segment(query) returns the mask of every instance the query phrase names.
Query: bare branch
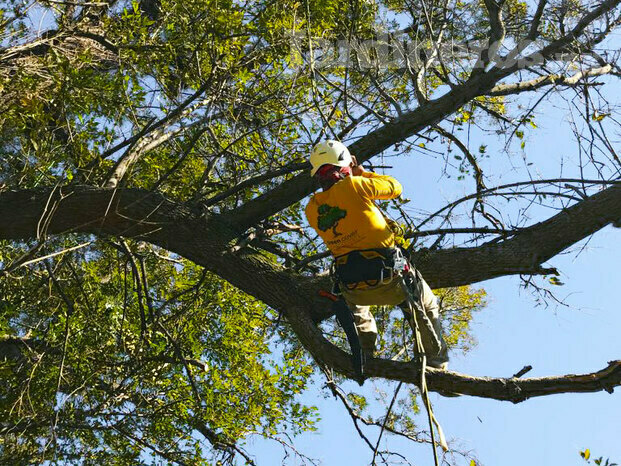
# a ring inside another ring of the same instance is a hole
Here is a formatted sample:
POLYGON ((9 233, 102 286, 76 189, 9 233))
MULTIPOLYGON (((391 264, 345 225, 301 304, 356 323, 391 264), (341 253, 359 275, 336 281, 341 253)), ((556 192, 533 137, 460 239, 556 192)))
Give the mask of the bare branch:
POLYGON ((604 391, 612 394, 615 388, 621 385, 621 361, 609 361, 607 367, 595 372, 577 375, 571 374, 560 376, 555 376, 521 379, 517 378, 485 378, 465 376, 450 372, 443 374, 439 372, 428 376, 428 380, 431 390, 446 383, 448 379, 454 379, 453 386, 455 391, 463 394, 509 401, 517 404, 530 398, 562 393, 583 393, 604 391))
POLYGON ((474 248, 454 248, 436 251, 432 253, 424 251, 417 254, 416 262, 424 271, 425 278, 436 287, 442 287, 446 284, 454 286, 508 274, 526 274, 541 273, 541 265, 571 245, 587 237, 607 224, 615 222, 621 211, 621 182, 616 184, 565 209, 556 215, 521 231, 510 238, 499 242, 490 242, 474 248), (467 270, 471 272, 464 281, 456 276, 462 274, 457 270, 467 270), (477 270, 485 270, 484 274, 478 276, 477 270), (451 266, 445 268, 442 264, 449 264, 443 261, 449 261, 451 266), (498 268, 487 260, 494 261, 498 268))
MULTIPOLYGON (((291 284, 294 290, 303 282, 266 262, 246 253, 232 256, 219 254, 230 249, 230 242, 238 235, 223 222, 215 218, 208 222, 201 217, 202 212, 173 202, 160 195, 136 189, 110 190, 79 187, 65 187, 58 190, 63 197, 48 227, 50 235, 78 231, 100 235, 137 236, 187 258, 227 279, 231 278, 237 286, 258 297, 271 301, 264 289, 280 289, 291 284), (265 272, 265 280, 259 279, 259 269, 265 272), (249 262, 232 267, 237 260, 249 262)), ((612 186, 571 206, 545 221, 524 229, 510 238, 476 247, 421 252, 416 258, 416 262, 432 287, 456 286, 508 274, 527 274, 541 272, 541 264, 568 247, 610 223, 617 222, 621 208, 621 182, 596 182, 612 186)), ((0 225, 0 239, 20 239, 34 236, 39 213, 49 198, 49 191, 22 191, 0 193, 0 217, 7 220, 0 225)), ((530 183, 550 183, 550 179, 530 183)), ((572 180, 558 179, 566 183, 572 180)))
POLYGON ((600 76, 608 74, 612 71, 612 65, 607 65, 599 68, 591 68, 587 70, 578 72, 573 75, 568 77, 560 74, 555 74, 543 76, 531 80, 514 83, 498 85, 491 89, 486 95, 491 96, 503 96, 515 94, 528 91, 534 91, 546 86, 553 85, 571 87, 581 84, 581 80, 589 77, 600 76))
MULTIPOLYGON (((377 439, 376 444, 374 448, 372 461, 373 465, 375 463, 375 459, 378 453, 379 445, 384 431, 385 431, 388 420, 393 407, 396 400, 399 392, 402 386, 402 381, 397 386, 394 393, 386 414, 382 423, 381 429, 377 439)), ((437 460, 436 463, 437 466, 437 460)))
MULTIPOLYGON (((517 403, 534 397, 565 393, 580 393, 604 391, 613 392, 614 388, 621 386, 621 361, 612 361, 604 369, 591 373, 576 375, 568 375, 526 379, 508 378, 474 377, 454 372, 427 368, 426 378, 430 391, 458 393, 471 396, 510 401, 517 403)), ((310 324, 309 316, 295 307, 286 312, 287 319, 293 326, 305 347, 311 352, 319 364, 324 364, 349 377, 356 377, 349 355, 325 340, 320 330, 310 324), (299 326, 308 329, 302 336, 297 330, 299 326)), ((377 377, 414 384, 419 383, 419 368, 411 363, 380 359, 370 359, 364 369, 368 378, 377 377)))
POLYGON ((538 54, 548 57, 560 51, 561 51, 573 41, 583 34, 587 27, 596 19, 619 6, 621 0, 606 0, 599 4, 598 7, 583 15, 582 17, 570 32, 546 46, 538 52, 536 52, 531 56, 535 56, 538 54))
POLYGON ((493 234, 505 236, 517 234, 521 229, 516 228, 508 229, 497 229, 485 227, 477 228, 473 227, 467 228, 441 228, 432 230, 428 230, 407 232, 404 237, 408 238, 421 237, 437 235, 458 234, 482 234, 484 235, 493 234))
POLYGON ((450 203, 428 216, 424 221, 417 225, 417 229, 421 227, 444 212, 452 210, 457 205, 470 200, 475 199, 480 196, 502 191, 510 188, 514 188, 524 186, 547 185, 558 183, 580 183, 583 185, 597 185, 608 186, 620 183, 620 179, 607 181, 603 180, 589 180, 577 178, 559 178, 553 179, 533 180, 521 182, 516 182, 485 189, 484 191, 474 193, 463 197, 450 203))

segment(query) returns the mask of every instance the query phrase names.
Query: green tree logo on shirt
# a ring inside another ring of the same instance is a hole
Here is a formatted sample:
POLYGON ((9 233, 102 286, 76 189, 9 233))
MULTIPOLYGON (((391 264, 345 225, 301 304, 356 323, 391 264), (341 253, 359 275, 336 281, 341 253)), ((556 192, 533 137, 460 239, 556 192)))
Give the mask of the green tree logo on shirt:
POLYGON ((340 236, 342 233, 337 232, 336 230, 339 220, 346 217, 347 213, 346 211, 334 206, 330 206, 326 204, 323 204, 318 207, 318 228, 322 231, 326 231, 331 228, 334 236, 340 236))

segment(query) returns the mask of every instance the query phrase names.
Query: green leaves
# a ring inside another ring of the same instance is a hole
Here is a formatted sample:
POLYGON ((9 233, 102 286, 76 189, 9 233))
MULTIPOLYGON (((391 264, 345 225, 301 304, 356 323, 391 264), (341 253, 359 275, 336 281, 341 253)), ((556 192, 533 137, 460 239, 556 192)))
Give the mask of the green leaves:
MULTIPOLYGON (((209 445, 195 443, 197 423, 208 426, 223 442, 237 442, 250 433, 262 432, 274 436, 286 430, 296 432, 313 429, 316 416, 314 409, 300 404, 297 399, 313 369, 300 353, 278 352, 268 344, 275 330, 263 305, 196 266, 143 243, 129 242, 126 252, 117 242, 97 241, 93 245, 17 271, 7 279, 0 281, 0 334, 12 337, 25 334, 31 351, 0 367, 5 381, 0 391, 0 415, 6 423, 25 422, 19 436, 6 436, 0 459, 53 455, 57 458, 77 454, 91 462, 137 464, 147 445, 166 450, 179 461, 200 465, 210 455, 209 445), (49 425, 57 423, 56 437, 63 442, 46 452, 40 447, 49 441, 49 425)), ((55 250, 72 244, 72 237, 45 245, 55 250)), ((3 248, 7 263, 21 251, 3 248)))
MULTIPOLYGON (((592 463, 599 466, 619 466, 617 465, 619 464, 610 462, 610 460, 600 456, 599 458, 595 459, 593 459, 592 463)), ((591 464, 591 454, 590 449, 585 449, 584 451, 580 451, 579 453, 580 455, 587 463, 591 464)))

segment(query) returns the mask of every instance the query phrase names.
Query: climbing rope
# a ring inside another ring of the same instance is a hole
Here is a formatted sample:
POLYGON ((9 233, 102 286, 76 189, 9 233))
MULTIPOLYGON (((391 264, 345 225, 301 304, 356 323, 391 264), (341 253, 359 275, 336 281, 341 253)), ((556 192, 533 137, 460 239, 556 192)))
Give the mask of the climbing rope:
POLYGON ((415 299, 409 286, 406 286, 408 297, 407 303, 412 321, 415 338, 416 350, 421 359, 420 370, 420 387, 421 394, 427 413, 430 431, 435 466, 439 466, 439 461, 436 447, 436 443, 434 431, 434 423, 437 429, 439 438, 438 444, 442 447, 444 451, 448 451, 448 448, 443 431, 440 424, 434 414, 429 397, 429 393, 426 381, 426 357, 418 322, 417 315, 414 303, 415 299))

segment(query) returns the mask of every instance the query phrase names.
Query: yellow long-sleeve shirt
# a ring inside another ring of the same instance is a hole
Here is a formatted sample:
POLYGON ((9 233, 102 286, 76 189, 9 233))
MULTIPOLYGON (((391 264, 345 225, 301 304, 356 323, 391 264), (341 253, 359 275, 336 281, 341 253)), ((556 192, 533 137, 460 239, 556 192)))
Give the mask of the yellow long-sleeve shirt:
POLYGON ((335 184, 327 190, 314 194, 307 205, 305 211, 309 223, 318 233, 334 256, 339 256, 355 250, 385 247, 390 247, 394 245, 394 236, 387 223, 385 218, 373 201, 397 198, 402 193, 402 187, 398 181, 390 176, 376 174, 372 172, 363 172, 362 176, 349 176, 335 184))

